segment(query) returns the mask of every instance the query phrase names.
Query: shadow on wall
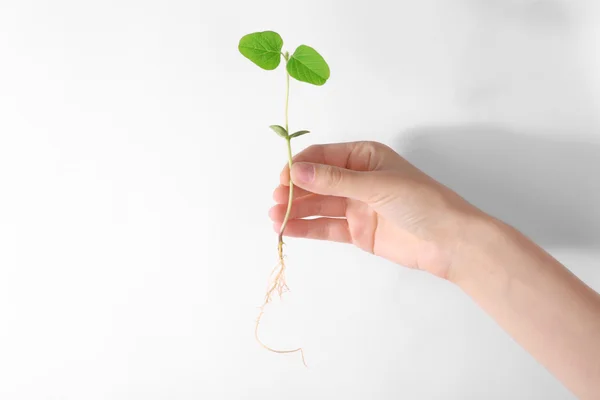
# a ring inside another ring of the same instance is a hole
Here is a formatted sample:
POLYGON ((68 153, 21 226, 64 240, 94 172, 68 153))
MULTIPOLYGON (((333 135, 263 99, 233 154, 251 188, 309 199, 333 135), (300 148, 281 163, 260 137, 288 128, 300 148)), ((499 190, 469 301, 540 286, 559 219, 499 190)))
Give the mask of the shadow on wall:
POLYGON ((542 246, 551 247, 587 248, 600 249, 600 143, 581 137, 576 141, 572 136, 568 142, 557 138, 525 135, 490 126, 470 126, 466 127, 426 127, 413 129, 402 135, 395 148, 411 162, 431 176, 457 192, 477 207, 517 228, 542 246))

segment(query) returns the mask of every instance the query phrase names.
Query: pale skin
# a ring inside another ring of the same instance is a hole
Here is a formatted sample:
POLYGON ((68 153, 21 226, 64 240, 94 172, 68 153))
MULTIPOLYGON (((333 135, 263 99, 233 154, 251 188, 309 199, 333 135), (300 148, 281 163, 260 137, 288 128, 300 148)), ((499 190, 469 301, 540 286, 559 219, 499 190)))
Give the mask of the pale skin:
MULTIPOLYGON (((348 243, 400 265, 425 271, 456 285, 468 295, 525 349, 580 399, 598 399, 600 395, 600 296, 544 250, 515 229, 474 207, 454 192, 420 171, 387 146, 374 142, 355 142, 311 146, 294 157, 290 178, 295 186, 293 207, 285 232, 286 236, 325 240, 348 243)), ((280 182, 274 193, 276 204, 269 213, 278 234, 286 211, 289 191, 290 170, 287 165, 281 173, 280 182)))

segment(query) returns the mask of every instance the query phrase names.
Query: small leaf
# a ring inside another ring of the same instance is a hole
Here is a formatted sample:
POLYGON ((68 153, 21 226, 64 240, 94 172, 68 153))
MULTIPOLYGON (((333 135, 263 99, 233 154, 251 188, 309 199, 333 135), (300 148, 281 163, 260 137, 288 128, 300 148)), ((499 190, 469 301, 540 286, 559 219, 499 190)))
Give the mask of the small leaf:
POLYGON ((287 63, 287 71, 291 76, 300 81, 320 86, 324 84, 330 76, 330 70, 328 65, 322 56, 317 51, 310 47, 305 45, 300 45, 295 51, 287 63))
POLYGON ((284 138, 287 138, 288 136, 287 130, 281 126, 277 125, 271 125, 270 128, 280 136, 284 138))
POLYGON ((283 41, 281 37, 278 33, 271 31, 265 31, 263 32, 257 32, 245 35, 240 40, 238 48, 241 54, 263 69, 268 70, 274 70, 279 66, 281 59, 281 50, 283 45, 283 41))
POLYGON ((301 136, 305 134, 310 133, 311 132, 306 130, 303 130, 296 132, 290 135, 290 138, 293 138, 301 136))

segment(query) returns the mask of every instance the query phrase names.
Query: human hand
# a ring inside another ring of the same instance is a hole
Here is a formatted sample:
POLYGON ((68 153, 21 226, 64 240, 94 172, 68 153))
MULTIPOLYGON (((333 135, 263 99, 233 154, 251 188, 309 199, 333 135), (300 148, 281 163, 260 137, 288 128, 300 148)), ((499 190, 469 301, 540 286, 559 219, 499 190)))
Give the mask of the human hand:
MULTIPOLYGON (((459 196, 412 165, 389 147, 377 142, 353 142, 311 146, 294 157, 291 175, 295 187, 293 207, 284 235, 290 236, 350 243, 364 250, 404 266, 424 270, 442 278, 448 278, 454 255, 461 243, 465 228, 474 217, 482 213, 459 196)), ((289 191, 290 172, 287 165, 280 174, 280 184, 273 193, 277 204, 268 213, 274 222, 274 229, 279 232, 285 215, 289 191)))
MULTIPOLYGON (((449 189, 425 174, 386 146, 372 141, 311 146, 294 157, 291 175, 295 187, 293 208, 284 235, 351 243, 362 249, 402 265, 427 271, 454 283, 475 301, 509 334, 581 399, 596 399, 600 389, 600 348, 598 337, 600 330, 600 296, 544 250, 514 228, 480 211, 449 189)), ((269 211, 278 233, 285 214, 289 190, 290 171, 286 166, 280 175, 281 183, 274 193, 277 204, 269 211)))

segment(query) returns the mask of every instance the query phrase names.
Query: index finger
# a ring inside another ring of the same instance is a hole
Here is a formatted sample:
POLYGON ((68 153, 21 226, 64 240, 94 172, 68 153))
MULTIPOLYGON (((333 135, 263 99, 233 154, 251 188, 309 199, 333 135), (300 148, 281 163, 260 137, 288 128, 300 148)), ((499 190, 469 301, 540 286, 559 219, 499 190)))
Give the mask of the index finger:
MULTIPOLYGON (((370 171, 379 169, 383 165, 384 157, 381 156, 386 152, 382 151, 384 147, 372 142, 346 142, 344 143, 337 143, 314 145, 310 146, 293 157, 293 162, 307 162, 319 164, 324 164, 359 171, 370 171)), ((289 186, 290 177, 288 164, 286 164, 280 175, 280 184, 289 186)))

